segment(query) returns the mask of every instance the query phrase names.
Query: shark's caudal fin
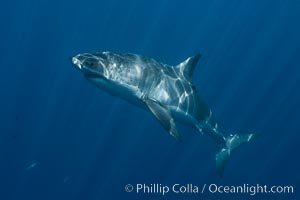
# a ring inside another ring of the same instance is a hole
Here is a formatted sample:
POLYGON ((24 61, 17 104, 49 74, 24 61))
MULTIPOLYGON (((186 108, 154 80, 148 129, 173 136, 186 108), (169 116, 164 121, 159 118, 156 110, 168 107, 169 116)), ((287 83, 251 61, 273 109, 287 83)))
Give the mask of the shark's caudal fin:
POLYGON ((258 134, 248 134, 242 135, 234 134, 236 135, 231 135, 225 138, 225 145, 217 149, 216 158, 216 167, 218 172, 220 176, 222 176, 224 169, 225 166, 232 152, 240 146, 245 143, 247 143, 254 139, 258 137, 258 134))

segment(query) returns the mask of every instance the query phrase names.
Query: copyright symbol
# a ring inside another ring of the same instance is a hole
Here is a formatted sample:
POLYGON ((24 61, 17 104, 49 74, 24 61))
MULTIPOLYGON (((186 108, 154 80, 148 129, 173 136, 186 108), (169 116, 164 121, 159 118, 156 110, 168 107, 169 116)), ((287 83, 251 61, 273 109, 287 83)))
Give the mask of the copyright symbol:
POLYGON ((125 187, 125 191, 128 192, 132 192, 134 188, 133 185, 129 184, 128 183, 125 187))

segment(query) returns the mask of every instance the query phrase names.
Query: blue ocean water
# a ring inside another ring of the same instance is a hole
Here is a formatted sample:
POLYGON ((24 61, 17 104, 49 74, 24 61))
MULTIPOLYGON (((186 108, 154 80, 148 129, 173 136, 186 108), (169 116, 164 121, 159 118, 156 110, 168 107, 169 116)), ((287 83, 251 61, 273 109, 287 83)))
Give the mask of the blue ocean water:
POLYGON ((25 1, 15 0, 2 3, 0 10, 0 64, 1 68, 0 89, 1 94, 0 105, 0 200, 39 199, 47 200, 61 199, 199 199, 299 199, 300 165, 299 154, 300 60, 300 2, 295 0, 288 1, 266 0, 242 1, 202 0, 198 1, 162 0, 143 1, 133 0, 42 1, 32 0, 25 1), (215 146, 208 138, 183 125, 178 126, 183 135, 183 142, 179 143, 169 136, 152 115, 120 99, 110 96, 86 81, 80 72, 74 68, 69 58, 80 52, 112 51, 136 53, 150 57, 167 64, 174 65, 197 53, 201 53, 202 57, 194 74, 194 83, 210 107, 224 134, 257 132, 263 135, 254 142, 246 145, 232 155, 222 178, 217 175, 215 168, 215 146), (290 185, 294 187, 294 194, 212 194, 207 190, 202 194, 183 193, 157 194, 128 193, 124 189, 127 184, 159 184, 171 186, 177 183, 182 185, 191 184, 201 187, 205 184, 232 185, 256 185, 281 186, 290 185))

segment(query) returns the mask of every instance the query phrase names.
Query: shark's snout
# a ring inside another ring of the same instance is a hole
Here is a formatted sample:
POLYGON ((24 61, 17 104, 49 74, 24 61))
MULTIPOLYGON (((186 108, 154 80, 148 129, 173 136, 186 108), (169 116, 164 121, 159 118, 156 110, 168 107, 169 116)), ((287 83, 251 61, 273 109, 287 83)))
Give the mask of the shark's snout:
POLYGON ((79 70, 83 73, 86 78, 102 78, 104 71, 104 64, 103 62, 98 60, 97 57, 93 56, 90 54, 79 54, 71 58, 71 61, 74 65, 78 67, 79 70))
POLYGON ((76 57, 78 56, 75 56, 71 58, 72 63, 78 67, 80 69, 82 69, 82 65, 81 61, 76 57))

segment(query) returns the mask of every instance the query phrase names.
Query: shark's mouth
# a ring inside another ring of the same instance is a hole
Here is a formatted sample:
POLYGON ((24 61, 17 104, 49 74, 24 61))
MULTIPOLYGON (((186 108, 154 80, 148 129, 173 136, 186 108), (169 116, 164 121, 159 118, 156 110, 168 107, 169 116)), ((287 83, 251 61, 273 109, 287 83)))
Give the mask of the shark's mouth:
POLYGON ((92 69, 84 68, 81 69, 81 70, 86 78, 91 78, 89 79, 93 78, 97 78, 100 79, 104 78, 102 74, 101 73, 96 71, 92 69))
POLYGON ((104 77, 102 75, 95 73, 85 73, 84 75, 85 77, 90 79, 93 78, 103 79, 104 77))

